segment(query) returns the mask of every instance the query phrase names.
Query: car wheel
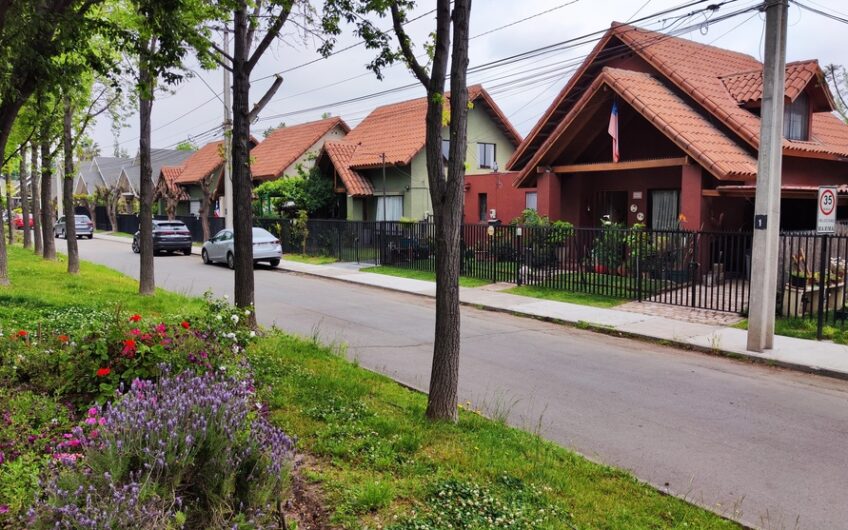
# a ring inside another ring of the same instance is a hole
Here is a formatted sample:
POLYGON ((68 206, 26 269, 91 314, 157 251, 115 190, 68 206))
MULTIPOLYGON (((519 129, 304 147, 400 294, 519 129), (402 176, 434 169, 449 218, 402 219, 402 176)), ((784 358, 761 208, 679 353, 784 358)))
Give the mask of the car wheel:
POLYGON ((132 246, 132 250, 134 253, 139 254, 140 252, 140 247, 139 242, 137 238, 133 238, 132 246))
POLYGON ((201 256, 203 263, 208 265, 212 263, 208 256, 206 249, 202 249, 201 256))
POLYGON ((89 234, 88 237, 89 240, 93 239, 93 233, 91 234, 89 234))
POLYGON ((184 249, 182 251, 184 255, 188 256, 192 255, 192 247, 188 247, 184 249))
POLYGON ((273 259, 269 261, 269 263, 272 268, 275 268, 279 265, 280 261, 279 259, 273 259))
POLYGON ((230 269, 234 270, 235 267, 234 256, 231 252, 227 254, 227 265, 230 269))

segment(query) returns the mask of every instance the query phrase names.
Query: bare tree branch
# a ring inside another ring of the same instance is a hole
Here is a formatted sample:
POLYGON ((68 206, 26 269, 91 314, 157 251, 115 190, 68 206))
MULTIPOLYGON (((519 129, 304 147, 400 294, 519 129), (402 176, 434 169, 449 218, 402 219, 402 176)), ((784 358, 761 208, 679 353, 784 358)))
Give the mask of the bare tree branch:
POLYGON ((283 82, 283 78, 277 73, 273 84, 257 103, 254 106, 248 115, 248 122, 253 123, 258 115, 278 90, 283 82))
POLYGON ((37 125, 34 125, 32 129, 26 139, 12 152, 2 161, 2 166, 4 166, 13 158, 19 153, 21 149, 24 145, 28 144, 33 137, 37 129, 37 125))
POLYGON ((289 5, 283 7, 281 12, 270 26, 263 38, 257 46, 250 58, 245 64, 245 68, 248 73, 252 71, 258 61, 273 41, 277 36, 290 15, 292 7, 289 5))
MULTIPOLYGON (((231 55, 227 53, 220 47, 214 42, 210 40, 209 43, 214 50, 222 57, 228 61, 229 61, 229 64, 232 64, 233 59, 231 55)), ((223 66, 227 66, 218 58, 214 56, 214 60, 223 66)))
POLYGON ((256 24, 258 25, 257 21, 261 12, 262 0, 256 2, 256 6, 254 7, 254 11, 250 19, 252 23, 249 26, 245 39, 245 49, 249 51, 250 47, 255 35, 256 24))
POLYGON ((411 47, 411 41, 403 26, 405 20, 398 7, 396 2, 391 2, 390 6, 393 26, 399 42, 403 56, 409 68, 425 88, 429 88, 430 82, 430 77, 425 69, 418 61, 411 47))

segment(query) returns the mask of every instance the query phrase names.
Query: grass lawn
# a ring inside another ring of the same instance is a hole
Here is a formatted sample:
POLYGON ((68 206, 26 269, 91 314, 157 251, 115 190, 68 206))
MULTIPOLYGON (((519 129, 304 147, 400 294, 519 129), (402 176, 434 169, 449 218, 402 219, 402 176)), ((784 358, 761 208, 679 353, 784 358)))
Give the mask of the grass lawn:
MULTIPOLYGON (((299 451, 307 457, 299 474, 318 488, 334 523, 345 528, 382 528, 396 530, 457 528, 480 530, 510 529, 514 530, 594 528, 736 528, 734 524, 682 500, 662 494, 624 472, 592 462, 542 438, 463 409, 458 425, 424 421, 426 397, 347 361, 339 352, 311 341, 274 332, 256 342, 248 349, 258 391, 270 407, 270 419, 291 435, 297 436, 299 451)), ((137 297, 135 281, 108 268, 83 262, 80 276, 67 276, 63 263, 45 263, 30 252, 14 246, 9 251, 12 286, 0 288, 0 316, 20 321, 22 311, 40 312, 89 305, 107 310, 120 304, 124 309, 152 315, 203 308, 200 300, 161 291, 154 297, 137 297)))
POLYGON ((65 256, 60 254, 57 262, 45 261, 19 246, 12 246, 7 248, 9 253, 9 275, 11 283, 10 287, 0 287, 0 322, 12 319, 19 322, 36 321, 43 315, 70 307, 98 308, 107 310, 120 304, 126 310, 149 314, 158 314, 162 315, 184 310, 190 312, 203 310, 204 306, 201 300, 161 290, 153 297, 142 297, 137 294, 138 285, 137 281, 106 267, 82 261, 79 275, 73 276, 66 274, 67 264, 65 256))
MULTIPOLYGON (((816 340, 817 332, 817 320, 814 318, 777 318, 775 321, 775 334, 790 337, 812 340, 816 340)), ((825 323, 823 330, 823 339, 832 341, 839 344, 848 344, 848 327, 835 326, 825 323)), ((747 330, 748 326, 748 319, 738 322, 734 327, 747 330)))
POLYGON ((303 263, 321 265, 335 263, 339 260, 335 258, 327 256, 310 256, 302 254, 290 253, 286 253, 283 257, 284 260, 293 261, 303 263))
POLYGON ((607 297, 594 294, 567 291, 537 286, 532 286, 524 285, 501 291, 506 293, 531 297, 554 301, 571 303, 603 308, 610 308, 619 305, 629 300, 607 297))
MULTIPOLYGON (((436 272, 415 270, 388 266, 373 266, 360 269, 361 272, 368 272, 381 274, 412 279, 422 280, 436 282, 436 272)), ((490 284, 490 281, 474 278, 462 276, 459 281, 460 287, 478 287, 490 284)))

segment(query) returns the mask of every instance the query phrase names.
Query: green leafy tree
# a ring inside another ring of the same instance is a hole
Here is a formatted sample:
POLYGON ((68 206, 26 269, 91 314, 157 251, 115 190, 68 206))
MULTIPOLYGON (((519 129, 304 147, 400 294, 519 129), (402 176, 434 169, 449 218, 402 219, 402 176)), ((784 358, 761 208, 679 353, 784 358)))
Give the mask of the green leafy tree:
MULTIPOLYGON (((469 104, 467 88, 468 40, 471 0, 436 0, 436 26, 432 34, 433 40, 424 47, 431 62, 425 65, 418 61, 411 39, 405 29, 408 11, 415 6, 414 0, 325 0, 323 24, 326 32, 332 35, 341 34, 341 21, 355 24, 357 35, 364 39, 367 47, 378 51, 369 68, 382 80, 382 68, 399 60, 403 62, 427 91, 425 146, 429 188, 434 214, 436 237, 436 318, 433 359, 426 416, 431 419, 457 421, 460 341, 459 278, 461 257, 460 236, 463 211, 465 160, 467 141, 467 117, 469 104), (442 155, 442 130, 446 125, 449 130, 450 148, 448 162, 442 155), (372 20, 375 16, 379 18, 389 16, 392 21, 392 33, 378 28, 372 20), (446 97, 445 88, 449 67, 450 62, 450 98, 446 97)), ((321 50, 329 54, 335 42, 331 37, 321 50)))

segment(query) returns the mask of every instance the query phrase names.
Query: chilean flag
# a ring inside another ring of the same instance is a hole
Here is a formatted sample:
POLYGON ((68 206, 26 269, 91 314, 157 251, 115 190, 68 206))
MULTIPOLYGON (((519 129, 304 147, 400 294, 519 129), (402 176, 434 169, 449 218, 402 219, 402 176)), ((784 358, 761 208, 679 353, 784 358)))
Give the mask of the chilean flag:
POLYGON ((612 157, 614 162, 619 162, 620 158, 619 149, 619 115, 617 102, 614 102, 612 107, 608 129, 608 133, 612 138, 612 157))

